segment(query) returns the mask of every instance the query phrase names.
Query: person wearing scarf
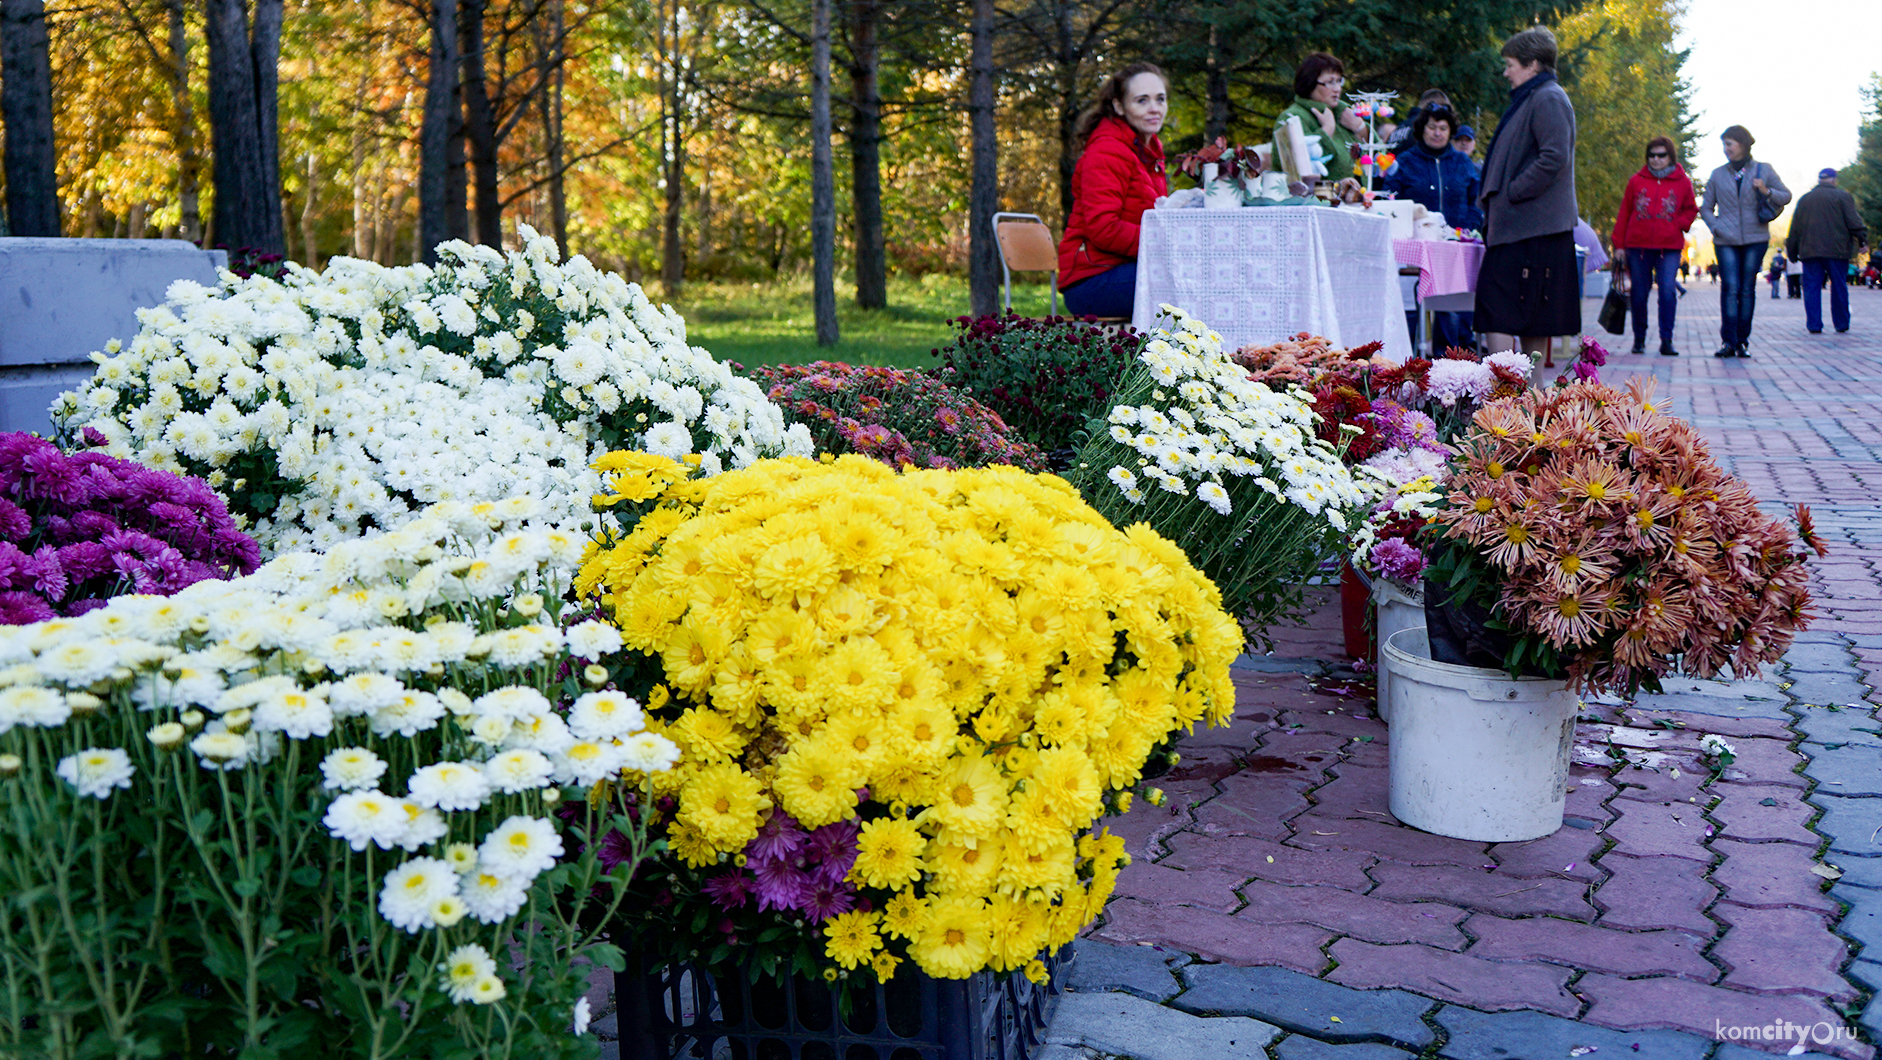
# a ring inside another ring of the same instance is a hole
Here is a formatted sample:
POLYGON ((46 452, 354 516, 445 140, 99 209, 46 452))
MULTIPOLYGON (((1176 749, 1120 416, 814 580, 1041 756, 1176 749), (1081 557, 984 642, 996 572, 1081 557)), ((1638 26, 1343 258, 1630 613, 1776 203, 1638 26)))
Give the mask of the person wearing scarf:
MULTIPOLYGON (((1384 188, 1400 199, 1416 202, 1432 212, 1442 214, 1447 227, 1478 230, 1483 218, 1477 204, 1479 176, 1476 166, 1464 153, 1451 146, 1452 130, 1457 127, 1456 115, 1447 103, 1433 103, 1424 106, 1411 124, 1411 139, 1384 177, 1384 188)), ((1473 315, 1467 312, 1441 312, 1434 314, 1433 329, 1439 352, 1450 347, 1474 348, 1473 315)))
POLYGON ((1709 227, 1718 261, 1721 292, 1721 346, 1715 357, 1749 357, 1748 343, 1756 301, 1756 277, 1769 244, 1769 225, 1757 215, 1762 200, 1780 209, 1791 200, 1791 193, 1768 165, 1751 159, 1750 149, 1755 140, 1744 126, 1732 125, 1722 133, 1722 143, 1728 162, 1713 171, 1706 186, 1699 218, 1709 227))
POLYGON ((1677 161, 1677 150, 1672 139, 1659 135, 1648 142, 1644 167, 1630 178, 1623 193, 1611 237, 1614 253, 1626 262, 1631 289, 1631 309, 1633 316, 1633 354, 1645 353, 1648 292, 1658 282, 1659 352, 1665 356, 1677 356, 1672 340, 1679 295, 1675 279, 1686 233, 1699 213, 1691 179, 1677 161))
POLYGON ((1548 367, 1551 337, 1580 333, 1580 282, 1573 235, 1579 216, 1574 184, 1575 118, 1573 106, 1554 74, 1557 40, 1546 27, 1535 26, 1513 35, 1502 47, 1506 78, 1512 85, 1510 101, 1498 124, 1482 168, 1481 192, 1486 250, 1478 280, 1474 322, 1493 352, 1520 346, 1526 353, 1542 352, 1548 367))

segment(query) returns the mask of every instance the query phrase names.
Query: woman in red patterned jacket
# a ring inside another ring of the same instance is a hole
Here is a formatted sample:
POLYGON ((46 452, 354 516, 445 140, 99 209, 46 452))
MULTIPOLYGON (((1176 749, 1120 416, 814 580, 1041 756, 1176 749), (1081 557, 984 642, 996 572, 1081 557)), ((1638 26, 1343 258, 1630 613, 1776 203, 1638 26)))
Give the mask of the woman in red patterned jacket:
POLYGON ((1072 176, 1073 205, 1059 249, 1058 281, 1070 314, 1108 317, 1131 317, 1135 288, 1141 214, 1168 192, 1163 146, 1158 135, 1167 113, 1167 80, 1155 65, 1137 62, 1106 80, 1093 104, 1079 118, 1073 131, 1086 145, 1072 176))
POLYGON ((1648 142, 1644 167, 1630 178, 1621 201, 1611 239, 1615 256, 1626 261, 1632 290, 1633 354, 1644 354, 1648 290, 1657 282, 1659 287, 1658 309, 1661 355, 1677 356, 1672 340, 1678 299, 1676 277, 1686 234, 1699 212, 1692 181, 1677 161, 1677 152, 1673 140, 1661 135, 1648 142))

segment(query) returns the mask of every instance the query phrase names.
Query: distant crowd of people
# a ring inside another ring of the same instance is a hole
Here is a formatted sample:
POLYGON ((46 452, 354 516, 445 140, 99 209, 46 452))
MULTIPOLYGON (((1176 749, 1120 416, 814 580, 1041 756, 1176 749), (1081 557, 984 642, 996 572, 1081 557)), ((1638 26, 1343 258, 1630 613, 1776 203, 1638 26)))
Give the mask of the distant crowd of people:
MULTIPOLYGON (((1471 313, 1439 314, 1434 335, 1444 345, 1472 346, 1481 332, 1488 350, 1547 351, 1550 338, 1581 332, 1581 269, 1577 261, 1577 227, 1592 257, 1600 257, 1599 242, 1580 219, 1575 190, 1576 111, 1556 76, 1557 40, 1545 26, 1513 34, 1500 49, 1510 96, 1481 165, 1474 159, 1475 136, 1443 90, 1430 89, 1388 138, 1397 158, 1384 177, 1385 190, 1443 215, 1448 225, 1480 231, 1486 247, 1471 313)), ((1657 289, 1658 353, 1676 357, 1674 337, 1688 231, 1696 220, 1709 227, 1717 260, 1706 269, 1720 283, 1720 357, 1749 357, 1758 276, 1770 247, 1770 225, 1793 199, 1774 168, 1752 157, 1753 136, 1743 125, 1732 125, 1720 137, 1727 162, 1710 173, 1700 197, 1671 136, 1648 139, 1642 167, 1628 179, 1611 236, 1615 278, 1630 294, 1634 354, 1646 352, 1649 295, 1657 289)), ((1085 148, 1072 175, 1073 206, 1060 244, 1058 282, 1071 313, 1124 318, 1133 312, 1141 215, 1169 192, 1162 133, 1169 106, 1168 78, 1152 63, 1136 63, 1109 77, 1074 127, 1085 148)), ((1831 325, 1839 332, 1849 329, 1848 284, 1858 277, 1850 262, 1868 243, 1854 200, 1825 168, 1816 186, 1798 200, 1787 238, 1767 275, 1776 298, 1778 279, 1794 273, 1811 334, 1822 331, 1820 292, 1830 287, 1831 325)), ((1294 80, 1294 100, 1277 117, 1276 130, 1293 117, 1329 151, 1326 180, 1352 176, 1366 122, 1344 102, 1345 67, 1334 55, 1317 51, 1300 62, 1294 80)), ((1882 284, 1882 271, 1871 265, 1863 274, 1882 284)))

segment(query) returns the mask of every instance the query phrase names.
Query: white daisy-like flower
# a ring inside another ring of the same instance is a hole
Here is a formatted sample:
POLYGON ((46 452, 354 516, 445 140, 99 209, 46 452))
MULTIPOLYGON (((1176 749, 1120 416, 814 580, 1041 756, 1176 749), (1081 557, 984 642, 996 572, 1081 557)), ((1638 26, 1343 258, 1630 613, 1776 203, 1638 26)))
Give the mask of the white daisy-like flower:
POLYGON ((393 705, 406 690, 396 678, 383 673, 365 672, 352 675, 329 686, 327 695, 330 707, 337 717, 362 716, 393 705))
POLYGON ((324 779, 322 787, 328 790, 356 791, 374 788, 387 771, 387 764, 371 750, 359 747, 343 747, 330 752, 322 761, 320 767, 324 779))
POLYGON ((464 875, 458 893, 468 906, 472 917, 487 925, 499 924, 513 916, 520 910, 527 898, 530 881, 499 874, 480 865, 464 875))
POLYGON ((64 724, 71 716, 71 708, 63 694, 56 690, 37 685, 16 685, 0 692, 0 734, 16 726, 56 727, 64 724))
POLYGON ((119 664, 117 653, 96 640, 79 640, 66 643, 40 655, 36 661, 37 669, 48 679, 76 687, 83 687, 108 677, 119 664))
POLYGON ((568 717, 568 726, 573 736, 585 740, 611 740, 624 737, 644 727, 644 717, 638 703, 623 693, 612 689, 586 693, 575 700, 568 717))
POLYGON ((1127 491, 1136 487, 1137 483, 1137 476, 1129 470, 1121 466, 1114 466, 1107 474, 1107 478, 1117 486, 1120 490, 1127 491))
POLYGON ((412 776, 407 787, 411 800, 424 807, 447 811, 471 810, 481 807, 491 788, 483 770, 477 764, 466 762, 442 762, 420 768, 412 776))
POLYGON ((443 987, 454 1003, 470 1002, 475 995, 477 985, 483 978, 496 976, 496 964, 482 945, 468 944, 453 949, 439 967, 443 987))
POLYGON ((326 736, 331 732, 334 716, 325 699, 311 692, 297 688, 268 698, 254 708, 254 725, 264 732, 279 732, 292 739, 303 739, 326 736))
POLYGON ((566 632, 567 644, 571 653, 580 658, 595 659, 619 651, 624 645, 624 641, 618 629, 611 624, 596 620, 588 620, 570 627, 566 632))
POLYGON ((585 786, 619 774, 623 755, 612 741, 581 740, 573 743, 557 757, 555 778, 558 783, 585 786))
POLYGON ((577 1001, 573 1011, 572 1024, 572 1033, 578 1037, 586 1034, 590 1023, 591 1013, 589 998, 585 995, 577 1001))
POLYGON ((224 731, 210 732, 206 731, 191 741, 190 747, 199 757, 200 763, 204 768, 216 771, 234 770, 243 768, 250 757, 252 748, 248 740, 241 735, 224 731))
POLYGON ((1228 493, 1218 482, 1203 482, 1198 485, 1195 492, 1196 496, 1219 514, 1228 515, 1231 511, 1231 502, 1228 493))
POLYGON ((401 807, 406 815, 406 831, 397 843, 400 848, 407 851, 415 851, 448 836, 449 826, 442 813, 435 809, 423 807, 409 799, 401 800, 401 807))
POLYGON ((136 770, 129 757, 123 750, 115 748, 89 748, 59 760, 54 771, 75 788, 79 796, 102 800, 109 797, 113 790, 129 788, 136 770))
POLYGON ((515 720, 534 715, 548 713, 551 705, 547 699, 535 688, 524 686, 508 686, 484 694, 473 701, 472 708, 477 715, 515 720))
POLYGON ((460 874, 468 874, 477 867, 477 851, 474 845, 467 843, 454 843, 447 846, 443 853, 443 858, 460 874))
POLYGON ((528 881, 552 867, 564 851, 562 841, 552 822, 545 819, 513 814, 487 836, 479 848, 479 863, 483 869, 497 875, 528 881))
POLYGON ((409 737, 434 728, 445 712, 442 701, 434 693, 408 689, 390 703, 374 711, 368 716, 371 729, 375 735, 383 737, 397 734, 409 737))
POLYGON ((677 745, 663 735, 642 731, 628 737, 620 743, 620 768, 647 773, 662 772, 672 768, 680 756, 680 751, 677 745))
POLYGON ((459 877, 445 861, 435 858, 413 858, 386 874, 379 902, 380 913, 390 923, 410 934, 432 926, 432 910, 441 900, 457 896, 459 877))
POLYGON ((354 851, 363 851, 370 844, 389 850, 401 842, 407 831, 410 818, 401 801, 376 790, 349 791, 335 799, 323 817, 323 822, 332 837, 347 842, 354 851))
POLYGON ((656 455, 677 459, 692 452, 694 447, 691 431, 683 424, 671 420, 654 425, 647 431, 643 444, 645 450, 656 455))
POLYGON ((514 794, 540 788, 549 784, 555 767, 548 757, 533 749, 519 748, 498 754, 483 764, 483 773, 491 788, 507 794, 514 794))

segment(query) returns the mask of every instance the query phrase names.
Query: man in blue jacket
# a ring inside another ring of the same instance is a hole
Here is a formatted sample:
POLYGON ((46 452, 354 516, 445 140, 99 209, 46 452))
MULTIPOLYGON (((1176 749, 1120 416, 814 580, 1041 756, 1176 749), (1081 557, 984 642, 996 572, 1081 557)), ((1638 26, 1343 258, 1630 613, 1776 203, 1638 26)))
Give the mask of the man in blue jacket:
MULTIPOLYGON (((1459 126, 1450 107, 1434 104, 1423 109, 1412 123, 1412 142, 1399 154, 1384 180, 1384 188, 1398 198, 1414 201, 1434 212, 1442 213, 1448 227, 1481 230, 1483 219, 1478 203, 1481 176, 1477 166, 1465 153, 1451 146, 1452 131, 1459 126)), ((1435 337, 1442 346, 1473 346, 1471 313, 1438 313, 1434 322, 1435 337)))

